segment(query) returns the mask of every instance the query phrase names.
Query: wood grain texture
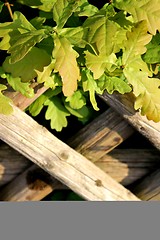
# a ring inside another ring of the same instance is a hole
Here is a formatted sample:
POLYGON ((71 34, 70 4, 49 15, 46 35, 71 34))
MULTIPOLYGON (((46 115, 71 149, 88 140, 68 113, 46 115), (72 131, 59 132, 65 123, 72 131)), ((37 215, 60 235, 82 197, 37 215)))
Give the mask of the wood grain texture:
POLYGON ((158 168, 160 168, 160 153, 158 150, 154 149, 114 149, 113 151, 99 159, 95 164, 108 174, 118 182, 120 182, 123 186, 127 186, 133 183, 142 178, 148 174, 152 171, 154 171, 158 168))
POLYGON ((132 127, 118 114, 113 110, 110 108, 107 110, 89 124, 84 127, 84 128, 77 132, 77 134, 75 135, 67 141, 68 145, 69 145, 77 151, 93 162, 97 162, 96 161, 107 153, 111 151, 125 140, 132 135, 134 131, 132 127))
MULTIPOLYGON (((78 151, 91 160, 97 161, 104 155, 109 152, 123 141, 133 133, 133 128, 125 121, 112 110, 112 109, 108 109, 107 111, 103 113, 98 117, 87 125, 82 129, 74 136, 67 142, 78 151)), ((27 182, 22 178, 26 176, 26 172, 25 174, 21 174, 21 180, 19 176, 14 180, 14 184, 10 183, 1 191, 0 195, 2 200, 11 201, 16 199, 17 201, 27 199, 32 200, 31 195, 35 200, 35 195, 32 189, 32 194, 30 189, 27 184, 27 182), (23 183, 24 191, 22 188, 22 181, 23 183), (19 192, 17 191, 19 187, 19 192), (28 199, 28 194, 30 196, 28 199), (27 191, 28 188, 28 193, 27 191)), ((46 184, 41 191, 36 191, 36 200, 40 200, 52 191, 52 188, 46 184)), ((122 174, 120 178, 115 178, 116 180, 123 179, 124 177, 123 173, 126 174, 126 171, 122 171, 122 174)), ((100 164, 102 170, 107 168, 103 161, 103 164, 100 164)), ((39 183, 39 178, 37 174, 36 176, 39 183)), ((115 171, 110 170, 112 175, 112 173, 115 171)), ((30 168, 27 170, 30 172, 30 168)), ((110 175, 109 171, 108 174, 110 175)), ((4 177, 7 178, 7 176, 4 177)))
POLYGON ((0 115, 0 138, 15 149, 21 153, 36 164, 42 168, 52 176, 55 177, 74 191, 80 195, 85 199, 90 200, 110 200, 114 201, 133 200, 140 200, 129 191, 106 174, 87 159, 59 140, 43 127, 41 126, 17 107, 13 106, 14 110, 13 114, 9 116, 0 115), (97 184, 97 181, 101 183, 102 184, 97 184))
MULTIPOLYGON (((158 150, 136 149, 114 149, 113 151, 99 159, 95 164, 118 182, 119 182, 124 186, 131 184, 145 176, 151 171, 155 170, 159 167, 160 169, 160 154, 158 150)), ((56 189, 64 189, 65 187, 64 185, 34 164, 33 166, 29 167, 25 172, 19 175, 5 187, 1 188, 0 195, 0 201, 37 201, 41 200, 49 194, 56 189)))
MULTIPOLYGON (((110 108, 90 123, 88 124, 69 140, 68 139, 68 143, 83 155, 93 161, 97 162, 101 157, 105 155, 107 159, 106 153, 110 152, 114 148, 127 138, 133 133, 133 128, 122 118, 111 109, 110 108)), ((43 199, 47 195, 55 189, 49 185, 48 187, 47 181, 41 190, 36 192, 33 190, 31 191, 24 178, 26 177, 27 171, 30 172, 30 168, 23 173, 15 179, 13 183, 9 183, 0 193, 0 199, 4 201, 28 201, 29 199, 33 201, 36 199, 36 201, 43 199)), ((122 176, 117 176, 116 172, 110 167, 111 161, 109 163, 109 167, 107 161, 101 159, 99 164, 101 169, 105 171, 114 178, 119 181, 125 178, 128 170, 127 167, 124 167, 124 162, 123 164, 119 164, 118 160, 112 157, 113 166, 115 170, 115 161, 116 163, 116 170, 118 167, 122 176)), ((38 183, 40 178, 36 173, 37 181, 38 183)), ((129 181, 124 181, 125 183, 129 181)), ((61 185, 59 181, 60 186, 61 185)))
POLYGON ((31 85, 34 89, 35 94, 34 97, 30 98, 25 97, 25 96, 18 92, 12 91, 7 91, 5 92, 5 96, 9 97, 13 101, 14 105, 18 107, 22 110, 24 110, 32 103, 41 95, 48 89, 40 84, 38 86, 37 83, 35 83, 31 85))
POLYGON ((0 144, 0 187, 1 187, 11 181, 19 174, 30 166, 31 166, 31 162, 29 161, 22 155, 7 145, 3 143, 4 144, 0 144))
POLYGON ((156 148, 160 150, 160 122, 158 123, 156 123, 152 121, 147 120, 147 118, 143 116, 140 115, 140 113, 135 111, 133 107, 133 100, 134 96, 132 94, 128 94, 124 95, 116 94, 111 95, 107 93, 105 93, 101 96, 100 97, 116 111, 125 119, 136 129, 148 139, 156 148))
POLYGON ((66 189, 66 186, 64 185, 56 179, 54 178, 42 169, 35 165, 33 165, 19 175, 5 187, 1 189, 0 194, 0 201, 14 201, 12 202, 19 201, 38 201, 42 200, 42 199, 53 191, 57 189, 66 189))
POLYGON ((160 168, 153 172, 152 172, 149 174, 139 182, 137 182, 137 185, 133 188, 132 189, 136 195, 142 199, 144 201, 159 201, 160 199, 160 168))

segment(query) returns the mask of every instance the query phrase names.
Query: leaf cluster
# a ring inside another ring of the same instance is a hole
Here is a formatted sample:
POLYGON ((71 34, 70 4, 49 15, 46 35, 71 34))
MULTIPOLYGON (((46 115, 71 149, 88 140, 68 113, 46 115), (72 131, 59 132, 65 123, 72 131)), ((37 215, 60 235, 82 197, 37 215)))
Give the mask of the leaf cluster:
MULTIPOLYGON (((30 20, 28 12, 22 14, 20 10, 14 10, 12 21, 7 21, 0 23, 0 51, 6 52, 6 56, 1 65, 0 74, 1 79, 6 79, 8 85, 28 97, 33 97, 34 92, 30 85, 33 80, 46 86, 50 89, 38 98, 29 108, 30 113, 34 116, 38 115, 44 107, 46 109, 45 118, 51 121, 51 128, 61 131, 63 127, 67 127, 67 118, 71 115, 76 116, 80 121, 85 122, 89 119, 90 115, 89 100, 95 110, 99 109, 96 100, 96 94, 102 94, 106 90, 110 95, 117 90, 121 95, 132 91, 135 96, 135 102, 134 107, 149 119, 156 122, 160 121, 160 81, 158 77, 160 59, 159 55, 160 49, 160 1, 144 0, 120 0, 104 1, 103 7, 99 8, 97 4, 92 4, 87 0, 17 0, 16 2, 20 8, 26 6, 36 11, 36 16, 30 20)), ((0 87, 0 113, 11 113, 11 107, 9 99, 4 96, 3 93, 7 87, 1 84, 0 87)), ((0 0, 0 12, 3 13, 4 4, 0 0)))

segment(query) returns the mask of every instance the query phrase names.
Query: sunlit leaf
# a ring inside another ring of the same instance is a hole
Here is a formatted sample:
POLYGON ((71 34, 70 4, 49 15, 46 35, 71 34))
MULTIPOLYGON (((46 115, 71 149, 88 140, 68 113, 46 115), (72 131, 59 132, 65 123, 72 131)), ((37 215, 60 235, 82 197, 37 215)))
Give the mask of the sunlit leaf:
POLYGON ((59 98, 58 97, 54 97, 50 99, 49 99, 45 102, 45 106, 48 106, 45 116, 46 120, 50 120, 50 122, 51 128, 56 130, 57 131, 61 131, 63 127, 66 127, 67 125, 67 116, 70 116, 70 114, 67 110, 60 102, 59 98))
POLYGON ((25 83, 21 82, 21 79, 19 77, 15 78, 14 79, 11 75, 7 74, 7 80, 10 85, 14 90, 19 92, 23 95, 29 98, 32 98, 34 95, 34 89, 30 87, 30 83, 25 83))
POLYGON ((82 73, 82 83, 84 92, 89 92, 90 102, 91 100, 92 105, 95 110, 99 110, 99 108, 98 108, 95 96, 96 93, 102 94, 102 92, 98 86, 97 83, 93 77, 90 71, 88 70, 84 70, 82 73))
POLYGON ((55 71, 59 72, 60 76, 62 77, 63 87, 63 92, 65 96, 71 96, 77 88, 77 80, 81 79, 80 78, 80 72, 76 59, 79 55, 78 54, 73 48, 70 42, 65 38, 56 38, 55 41, 55 48, 53 51, 53 56, 55 60, 55 71))
POLYGON ((124 71, 126 77, 130 83, 133 87, 133 92, 136 97, 135 106, 135 110, 140 109, 142 115, 146 115, 149 120, 153 120, 156 122, 160 121, 160 80, 156 78, 149 78, 147 73, 143 71, 135 71, 134 65, 133 67, 132 65, 127 67, 124 71))
POLYGON ((3 95, 2 91, 6 89, 6 86, 1 84, 0 85, 0 114, 9 115, 13 112, 13 109, 11 105, 12 100, 7 97, 3 95))
POLYGON ((50 64, 50 57, 45 51, 41 49, 41 50, 35 47, 31 49, 31 50, 23 59, 15 63, 11 64, 10 61, 10 57, 7 57, 3 64, 3 68, 5 72, 11 73, 13 77, 20 77, 24 83, 30 81, 37 76, 36 70, 40 71, 41 72, 43 71, 44 67, 50 64))
POLYGON ((160 30, 160 13, 159 15, 160 9, 160 1, 158 0, 149 0, 113 0, 113 4, 118 8, 126 11, 132 15, 135 22, 141 22, 139 21, 146 20, 147 22, 147 28, 149 32, 155 35, 157 30, 160 30))
POLYGON ((123 65, 130 64, 130 62, 134 60, 139 55, 140 55, 144 54, 147 50, 146 45, 151 41, 152 37, 151 35, 147 33, 147 26, 145 21, 138 23, 132 29, 132 31, 127 33, 127 39, 124 43, 123 51, 122 62, 123 65))

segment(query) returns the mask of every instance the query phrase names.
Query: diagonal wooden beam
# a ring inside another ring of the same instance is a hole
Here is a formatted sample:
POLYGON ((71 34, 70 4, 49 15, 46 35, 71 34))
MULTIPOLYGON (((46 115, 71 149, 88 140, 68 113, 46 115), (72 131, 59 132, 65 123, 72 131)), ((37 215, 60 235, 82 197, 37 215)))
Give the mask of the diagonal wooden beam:
POLYGON ((42 200, 42 199, 53 191, 57 189, 64 189, 68 188, 56 179, 54 178, 42 169, 37 166, 37 165, 33 164, 32 166, 27 169, 19 175, 5 187, 1 189, 0 194, 0 201, 38 201, 42 200))
MULTIPOLYGON (((160 154, 158 150, 140 149, 115 149, 109 154, 107 154, 98 160, 95 164, 108 174, 118 182, 120 182, 123 186, 131 184, 141 178, 145 176, 152 170, 152 171, 157 169, 157 167, 160 167, 160 154)), ((12 181, 7 185, 1 189, 0 194, 0 201, 37 201, 41 200, 53 191, 57 189, 66 189, 66 186, 64 185, 34 164, 19 175, 12 181)), ((19 162, 23 162, 23 159, 19 159, 19 162)), ((23 156, 19 155, 20 158, 24 158, 23 156)), ((143 196, 139 196, 141 200, 141 197, 143 196)))
POLYGON ((132 187, 133 192, 144 201, 159 201, 160 199, 160 169, 157 169, 157 170, 151 173, 140 181, 140 182, 137 183, 137 186, 132 187))
POLYGON ((160 150, 160 122, 156 123, 152 121, 147 120, 147 118, 143 116, 140 115, 140 113, 134 110, 133 103, 134 96, 132 94, 128 94, 124 95, 116 94, 111 95, 105 92, 102 96, 100 96, 102 99, 116 111, 125 119, 136 129, 150 141, 156 148, 160 150))
POLYGON ((42 168, 52 176, 56 178, 87 200, 110 200, 114 201, 121 200, 140 200, 129 191, 106 174, 87 159, 59 140, 43 127, 41 126, 17 107, 13 106, 14 111, 12 115, 8 116, 0 115, 0 138, 5 142, 21 153, 26 157, 42 168))

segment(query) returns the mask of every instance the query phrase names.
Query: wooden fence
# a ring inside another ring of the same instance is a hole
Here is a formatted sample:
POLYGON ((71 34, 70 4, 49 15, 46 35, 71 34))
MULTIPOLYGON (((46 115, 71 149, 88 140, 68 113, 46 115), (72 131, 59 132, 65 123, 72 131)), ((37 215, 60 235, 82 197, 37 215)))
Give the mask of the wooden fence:
POLYGON ((47 90, 43 87, 38 89, 34 99, 27 99, 17 93, 7 92, 6 95, 13 99, 14 105, 14 111, 12 115, 8 116, 0 115, 0 138, 3 142, 0 146, 0 184, 1 188, 0 195, 0 201, 29 201, 40 200, 56 189, 71 189, 87 200, 112 201, 129 201, 152 200, 159 200, 159 191, 160 143, 160 124, 149 121, 138 113, 134 111, 132 104, 132 95, 124 95, 126 96, 104 94, 101 98, 110 106, 107 110, 78 132, 64 143, 50 133, 47 129, 40 125, 23 111, 35 99, 47 90), (154 147, 151 149, 116 149, 123 141, 127 139, 137 130, 150 140, 154 147))

